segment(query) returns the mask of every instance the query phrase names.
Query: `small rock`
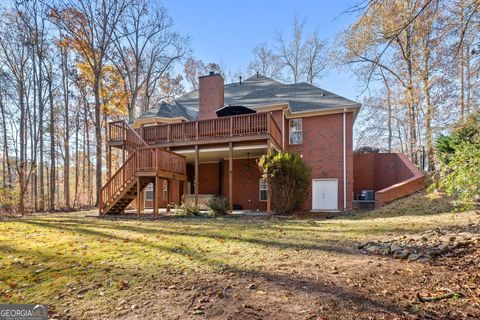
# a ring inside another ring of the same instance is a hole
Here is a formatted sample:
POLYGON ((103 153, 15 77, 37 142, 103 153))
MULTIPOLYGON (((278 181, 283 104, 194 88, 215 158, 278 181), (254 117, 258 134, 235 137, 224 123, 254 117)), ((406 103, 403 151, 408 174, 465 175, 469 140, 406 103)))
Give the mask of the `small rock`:
POLYGON ((401 249, 394 252, 393 257, 399 259, 405 259, 409 256, 410 252, 409 251, 405 249, 401 249))
POLYGON ((427 262, 432 260, 432 256, 428 255, 424 255, 420 257, 419 261, 427 262))
POLYGON ((393 243, 390 246, 390 251, 393 253, 403 248, 401 248, 401 247, 393 243))
POLYGON ((366 247, 365 246, 365 251, 369 252, 370 253, 377 253, 380 249, 380 247, 376 245, 371 245, 366 247))
POLYGON ((139 306, 135 304, 130 307, 130 308, 132 311, 135 310, 139 309, 139 306))
POLYGON ((414 261, 418 259, 419 257, 419 255, 414 253, 413 253, 409 255, 407 259, 411 261, 414 261))
POLYGON ((442 243, 444 244, 441 244, 437 247, 440 252, 443 253, 447 251, 449 247, 448 244, 442 243))
POLYGON ((390 246, 385 246, 387 247, 382 247, 378 252, 383 255, 389 255, 391 252, 391 250, 390 246))
POLYGON ((248 288, 249 289, 253 290, 257 288, 257 286, 253 283, 249 285, 248 288))

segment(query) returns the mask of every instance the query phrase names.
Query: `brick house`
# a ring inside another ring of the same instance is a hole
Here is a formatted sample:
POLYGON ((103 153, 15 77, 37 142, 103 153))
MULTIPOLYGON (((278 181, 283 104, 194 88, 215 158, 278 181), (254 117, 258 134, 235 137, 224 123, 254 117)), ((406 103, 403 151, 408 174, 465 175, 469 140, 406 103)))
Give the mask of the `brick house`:
POLYGON ((270 211, 271 206, 268 194, 268 186, 262 179, 256 161, 271 149, 282 150, 298 153, 311 169, 311 182, 306 199, 301 206, 301 210, 322 211, 345 211, 352 208, 354 197, 354 159, 352 135, 353 125, 361 105, 355 102, 307 83, 284 84, 257 74, 243 81, 225 84, 222 75, 211 73, 199 78, 199 89, 186 94, 169 103, 164 102, 137 118, 132 126, 119 122, 110 123, 108 143, 109 159, 113 148, 122 150, 124 164, 114 175, 109 168, 109 180, 102 191, 100 213, 121 212, 134 199, 138 199, 137 211, 141 211, 145 207, 161 208, 172 202, 177 203, 182 199, 202 204, 204 200, 217 195, 227 196, 233 209, 270 211))

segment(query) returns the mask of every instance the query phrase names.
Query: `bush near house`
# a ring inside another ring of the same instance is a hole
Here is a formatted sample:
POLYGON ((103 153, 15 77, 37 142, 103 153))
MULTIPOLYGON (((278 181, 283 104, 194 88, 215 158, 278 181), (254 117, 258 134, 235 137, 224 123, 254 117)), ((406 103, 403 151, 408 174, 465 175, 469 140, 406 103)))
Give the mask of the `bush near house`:
POLYGON ((449 194, 457 197, 461 200, 469 202, 473 200, 479 200, 480 192, 480 113, 477 113, 456 125, 453 131, 450 135, 439 137, 436 144, 437 152, 437 156, 440 163, 439 180, 436 186, 444 190, 449 194))
POLYGON ((207 205, 211 210, 215 216, 219 216, 227 214, 230 208, 229 207, 229 202, 227 197, 221 196, 215 196, 215 197, 209 200, 207 205))
POLYGON ((310 177, 310 170, 298 154, 283 152, 273 152, 263 156, 259 161, 259 166, 263 172, 263 178, 267 180, 273 209, 277 214, 289 214, 303 201, 307 193, 310 177))

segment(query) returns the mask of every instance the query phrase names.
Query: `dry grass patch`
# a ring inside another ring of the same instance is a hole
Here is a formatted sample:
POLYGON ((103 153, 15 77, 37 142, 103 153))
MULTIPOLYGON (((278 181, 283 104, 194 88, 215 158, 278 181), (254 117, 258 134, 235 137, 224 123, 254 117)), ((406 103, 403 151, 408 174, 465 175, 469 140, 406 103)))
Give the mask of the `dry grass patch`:
MULTIPOLYGON (((462 224, 478 220, 475 212, 453 213, 440 209, 448 207, 443 199, 429 199, 420 194, 376 211, 332 219, 298 218, 285 219, 245 218, 172 218, 155 221, 114 221, 85 217, 93 212, 45 215, 0 222, 0 302, 7 303, 26 302, 50 304, 59 318, 115 318, 136 315, 146 318, 154 310, 154 316, 167 318, 193 316, 197 313, 211 318, 244 317, 250 304, 260 304, 261 311, 251 311, 264 318, 273 317, 275 306, 304 297, 299 303, 306 305, 301 311, 288 307, 284 312, 286 318, 296 314, 308 315, 319 308, 310 298, 343 288, 344 292, 322 302, 335 306, 340 298, 355 306, 361 299, 371 299, 363 291, 350 288, 347 279, 352 281, 350 272, 358 272, 358 268, 369 268, 371 259, 358 251, 355 246, 360 242, 416 232, 438 226, 462 224), (304 283, 317 283, 317 289, 305 295, 304 283), (265 295, 267 288, 279 294, 265 295), (222 308, 228 302, 238 306, 222 308), (346 300, 347 291, 352 296, 346 300)), ((384 306, 373 305, 360 312, 396 312, 384 306)), ((345 315, 341 309, 334 314, 345 315)))

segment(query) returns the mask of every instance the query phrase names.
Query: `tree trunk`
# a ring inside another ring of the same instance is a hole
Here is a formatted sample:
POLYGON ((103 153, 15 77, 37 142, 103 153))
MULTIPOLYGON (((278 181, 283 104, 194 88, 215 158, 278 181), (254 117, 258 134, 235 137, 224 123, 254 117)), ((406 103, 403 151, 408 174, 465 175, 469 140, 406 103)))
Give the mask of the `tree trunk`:
MULTIPOLYGON (((44 113, 43 88, 43 76, 42 65, 41 59, 39 63, 39 77, 38 84, 39 88, 38 92, 39 108, 39 181, 39 195, 40 193, 39 202, 39 211, 45 211, 45 193, 44 178, 45 180, 44 171, 44 113)), ((40 53, 38 58, 42 59, 40 53)))
POLYGON ((93 90, 94 88, 95 104, 95 126, 96 148, 96 190, 95 205, 98 206, 99 202, 99 196, 102 185, 102 138, 101 115, 101 105, 99 87, 100 76, 95 76, 93 90))
POLYGON ((55 163, 55 120, 54 115, 55 117, 53 98, 52 84, 53 80, 53 74, 51 69, 50 71, 50 76, 48 82, 49 93, 50 113, 50 124, 49 128, 50 134, 50 168, 49 201, 49 211, 52 212, 55 210, 55 170, 56 172, 55 163))
POLYGON ((64 163, 64 188, 65 208, 67 211, 70 210, 70 155, 69 137, 70 135, 69 122, 69 88, 67 59, 67 55, 66 51, 62 49, 61 51, 62 59, 62 79, 64 95, 64 122, 65 132, 63 144, 64 144, 64 154, 65 158, 64 163))
POLYGON ((25 213, 25 207, 24 203, 25 199, 24 197, 26 189, 25 186, 25 166, 26 146, 25 139, 26 141, 25 128, 25 112, 26 114, 25 105, 25 92, 24 83, 23 79, 19 79, 18 83, 19 87, 19 92, 20 114, 20 128, 19 132, 20 138, 20 158, 18 168, 18 179, 20 187, 19 202, 18 206, 19 214, 22 215, 25 213))

